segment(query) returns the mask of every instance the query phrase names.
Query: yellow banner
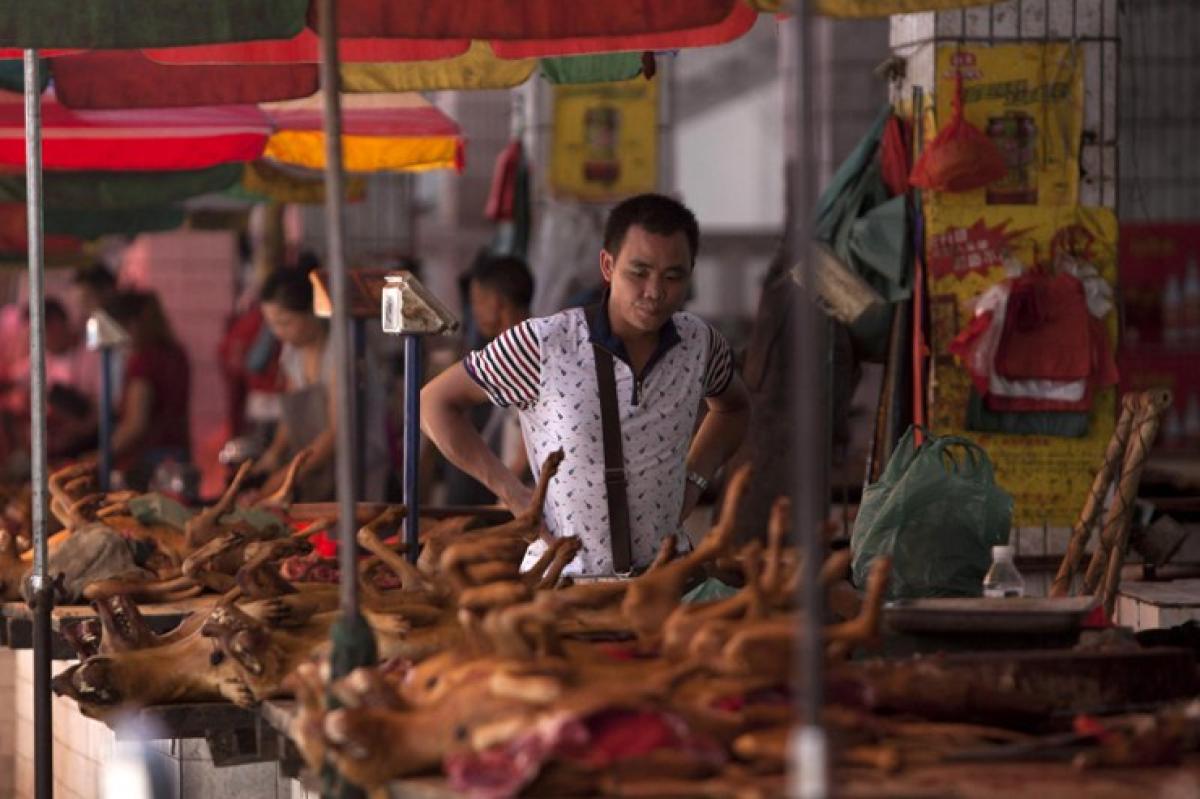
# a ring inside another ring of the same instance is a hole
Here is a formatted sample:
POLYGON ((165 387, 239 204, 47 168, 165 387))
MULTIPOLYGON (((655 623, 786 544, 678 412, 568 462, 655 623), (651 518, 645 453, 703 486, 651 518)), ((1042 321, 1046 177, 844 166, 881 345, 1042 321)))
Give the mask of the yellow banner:
POLYGON ((967 44, 939 45, 937 52, 936 113, 940 128, 951 118, 957 75, 962 74, 965 118, 998 145, 1008 165, 1008 175, 987 187, 973 192, 933 195, 936 202, 947 204, 1073 206, 1078 204, 1079 152, 1083 110, 1083 51, 1069 43, 1051 43, 992 45, 967 44))
MULTIPOLYGON (((1080 438, 992 434, 965 429, 971 383, 969 375, 947 350, 949 343, 971 320, 974 299, 1008 276, 1002 262, 1009 256, 1026 265, 1049 263, 1059 250, 1075 253, 1096 266, 1101 276, 1112 285, 1116 280, 1118 225, 1114 213, 1109 209, 960 206, 926 206, 928 223, 927 252, 933 381, 930 421, 937 434, 964 434, 983 446, 995 464, 998 480, 1015 498, 1014 525, 1020 527, 1071 526, 1080 511, 1114 426, 1115 392, 1109 389, 1096 393, 1086 436, 1080 438)), ((1113 311, 1106 320, 1111 343, 1116 339, 1116 315, 1113 311)))
MULTIPOLYGON (((861 18, 889 16, 895 14, 935 11, 993 4, 1000 0, 815 0, 815 10, 817 14, 828 16, 861 18)), ((762 11, 788 11, 791 4, 786 0, 749 0, 753 6, 762 11)))
POLYGON ((607 84, 561 85, 554 87, 554 124, 550 176, 551 189, 557 194, 583 200, 604 201, 655 190, 658 180, 658 102, 657 81, 640 78, 607 84))

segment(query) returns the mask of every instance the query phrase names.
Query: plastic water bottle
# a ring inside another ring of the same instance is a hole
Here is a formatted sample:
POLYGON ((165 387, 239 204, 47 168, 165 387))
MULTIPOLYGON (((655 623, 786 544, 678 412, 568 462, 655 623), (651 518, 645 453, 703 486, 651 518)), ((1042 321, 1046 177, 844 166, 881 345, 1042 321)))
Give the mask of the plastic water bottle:
POLYGON ((983 596, 990 598, 1007 598, 1022 597, 1024 593, 1024 580, 1014 564, 1013 559, 1013 548, 1009 546, 993 546, 992 551, 992 563, 983 581, 983 596))

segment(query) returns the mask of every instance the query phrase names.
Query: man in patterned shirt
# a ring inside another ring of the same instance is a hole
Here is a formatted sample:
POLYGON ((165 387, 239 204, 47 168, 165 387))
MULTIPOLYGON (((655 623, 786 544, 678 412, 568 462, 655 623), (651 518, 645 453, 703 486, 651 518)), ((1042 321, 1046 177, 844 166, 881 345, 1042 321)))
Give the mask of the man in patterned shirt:
MULTIPOLYGON (((747 390, 733 367, 729 346, 717 331, 698 317, 680 310, 686 298, 698 248, 699 230, 694 215, 684 205, 664 196, 645 193, 622 202, 608 215, 599 267, 607 288, 601 303, 519 323, 430 382, 422 392, 422 424, 427 435, 450 461, 479 480, 514 513, 526 507, 532 492, 489 449, 469 420, 469 408, 485 402, 518 409, 531 467, 535 474, 549 453, 564 448, 566 456, 546 498, 546 525, 554 535, 579 535, 584 547, 566 573, 593 576, 615 574, 604 473, 604 451, 594 348, 604 349, 613 356, 625 473, 633 569, 648 566, 664 536, 674 534, 693 509, 709 479, 740 445, 748 424, 750 408, 747 390), (695 423, 701 402, 708 410, 698 429, 695 423)), ((542 554, 540 542, 529 549, 527 564, 542 554)))

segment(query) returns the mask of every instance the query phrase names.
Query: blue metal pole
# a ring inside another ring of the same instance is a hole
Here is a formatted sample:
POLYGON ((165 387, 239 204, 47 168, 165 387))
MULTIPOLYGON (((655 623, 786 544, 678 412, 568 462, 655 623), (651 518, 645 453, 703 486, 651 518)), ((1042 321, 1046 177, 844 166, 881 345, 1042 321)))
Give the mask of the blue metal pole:
POLYGON ((403 498, 407 510, 405 518, 405 536, 408 558, 415 563, 418 553, 418 534, 419 512, 418 483, 420 443, 420 396, 422 371, 422 353, 420 337, 407 334, 404 338, 405 368, 405 389, 403 498))
POLYGON ((99 424, 99 487, 102 492, 108 492, 110 488, 110 480, 112 469, 111 435, 112 431, 112 348, 108 346, 101 346, 100 351, 101 386, 100 391, 99 424))

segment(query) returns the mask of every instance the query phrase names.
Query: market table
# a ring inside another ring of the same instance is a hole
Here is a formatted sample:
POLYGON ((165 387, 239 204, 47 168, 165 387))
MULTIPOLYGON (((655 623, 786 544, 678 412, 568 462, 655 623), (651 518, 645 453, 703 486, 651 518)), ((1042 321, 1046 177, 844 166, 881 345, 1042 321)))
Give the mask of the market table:
POLYGON ((1059 799, 1114 799, 1176 797, 1189 799, 1200 796, 1200 756, 1187 758, 1181 767, 1079 770, 1068 763, 1045 762, 938 764, 907 769, 895 774, 884 774, 858 769, 840 769, 835 773, 839 796, 849 799, 1009 799, 1019 796, 1032 796, 1059 799))
MULTIPOLYGON (((1007 799, 1023 794, 1068 799, 1126 799, 1130 796, 1200 798, 1200 756, 1188 758, 1182 767, 1078 770, 1066 762, 1045 762, 951 763, 916 766, 892 773, 853 768, 835 769, 839 796, 850 799, 1007 799)), ((429 777, 396 781, 388 786, 387 796, 393 799, 462 799, 462 794, 451 790, 441 778, 429 777)), ((267 701, 259 708, 263 720, 285 737, 296 706, 291 701, 267 701)))
MULTIPOLYGON (((280 771, 282 775, 300 780, 303 763, 290 738, 288 731, 295 712, 295 702, 288 700, 268 700, 260 704, 259 713, 263 722, 277 733, 279 740, 276 750, 280 758, 280 771)), ((463 794, 449 788, 443 778, 427 777, 394 781, 388 788, 387 796, 391 799, 463 799, 463 794)))
POLYGON ((1135 581, 1123 582, 1119 590, 1116 610, 1118 623, 1132 628, 1136 631, 1174 627, 1193 620, 1200 621, 1200 579, 1180 579, 1164 581, 1135 581))
MULTIPOLYGON (((185 618, 195 612, 209 610, 219 597, 214 594, 160 604, 139 604, 139 609, 149 626, 157 633, 165 633, 175 628, 185 618)), ((3 644, 11 649, 30 649, 32 645, 32 610, 23 602, 6 602, 0 605, 0 633, 3 637, 3 644)), ((75 660, 76 656, 74 651, 58 632, 64 622, 74 622, 98 619, 97 613, 90 605, 66 605, 53 608, 51 622, 54 632, 52 657, 56 660, 75 660)))

